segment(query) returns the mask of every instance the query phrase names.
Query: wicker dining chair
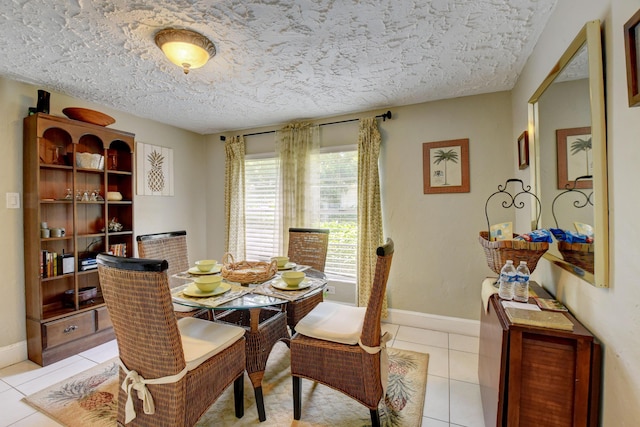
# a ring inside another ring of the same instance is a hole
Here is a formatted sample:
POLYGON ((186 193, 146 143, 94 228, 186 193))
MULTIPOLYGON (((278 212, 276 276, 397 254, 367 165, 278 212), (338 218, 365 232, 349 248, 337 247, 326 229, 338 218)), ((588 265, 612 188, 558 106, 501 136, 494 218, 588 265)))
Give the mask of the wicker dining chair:
POLYGON ((381 311, 394 250, 393 240, 388 239, 386 244, 376 249, 377 258, 374 281, 367 307, 355 307, 329 302, 322 302, 296 325, 297 333, 290 341, 291 371, 293 382, 294 420, 301 420, 301 378, 310 379, 338 390, 369 408, 373 426, 380 426, 380 418, 378 404, 383 397, 383 383, 384 379, 381 375, 381 358, 386 364, 386 351, 384 347, 388 335, 381 337, 381 311))
MULTIPOLYGON (((167 272, 169 277, 181 272, 188 270, 190 266, 188 258, 188 252, 186 236, 186 231, 177 231, 140 235, 136 237, 139 258, 167 260, 169 266, 167 272)), ((174 313, 178 318, 187 317, 196 317, 211 320, 211 314, 210 310, 204 309, 196 309, 178 304, 174 304, 174 313)), ((171 279, 168 284, 171 286, 171 279)))
POLYGON ((288 251, 288 257, 291 262, 302 265, 307 265, 318 271, 324 271, 325 267, 330 229, 297 228, 289 228, 288 251))
POLYGON ((193 426, 229 385, 234 384, 235 416, 241 418, 244 414, 244 396, 245 346, 244 329, 195 318, 176 318, 173 313, 166 271, 169 266, 166 261, 118 257, 99 253, 97 257, 100 286, 115 331, 120 361, 119 384, 126 385, 127 391, 119 387, 117 420, 119 425, 136 426, 193 426))
MULTIPOLYGON (((307 265, 320 272, 324 272, 326 261, 330 229, 296 228, 289 228, 288 253, 288 257, 290 261, 300 265, 307 265)), ((295 332, 295 325, 318 304, 323 301, 323 292, 318 292, 313 295, 287 303, 287 325, 291 328, 292 336, 295 332)))

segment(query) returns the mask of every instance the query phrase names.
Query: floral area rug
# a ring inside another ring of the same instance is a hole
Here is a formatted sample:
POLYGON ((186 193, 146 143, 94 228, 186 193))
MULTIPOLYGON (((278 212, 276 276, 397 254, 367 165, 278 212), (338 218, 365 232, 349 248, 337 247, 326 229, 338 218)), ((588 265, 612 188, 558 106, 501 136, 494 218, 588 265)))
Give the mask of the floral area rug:
MULTIPOLYGON (((289 367, 289 350, 283 343, 277 343, 269 358, 263 382, 263 390, 267 420, 259 423, 252 385, 245 374, 245 416, 241 419, 234 418, 233 387, 229 387, 200 420, 196 426, 258 426, 271 427, 280 426, 313 427, 330 426, 359 427, 370 426, 369 410, 341 393, 320 384, 302 379, 302 417, 300 421, 293 420, 292 385, 289 367)), ((118 365, 114 359, 87 370, 73 377, 25 398, 26 402, 65 426, 74 427, 114 427, 116 423, 118 383, 118 365)), ((389 348, 389 383, 386 397, 380 404, 380 409, 382 425, 388 427, 415 427, 421 424, 427 377, 428 354, 389 348)))

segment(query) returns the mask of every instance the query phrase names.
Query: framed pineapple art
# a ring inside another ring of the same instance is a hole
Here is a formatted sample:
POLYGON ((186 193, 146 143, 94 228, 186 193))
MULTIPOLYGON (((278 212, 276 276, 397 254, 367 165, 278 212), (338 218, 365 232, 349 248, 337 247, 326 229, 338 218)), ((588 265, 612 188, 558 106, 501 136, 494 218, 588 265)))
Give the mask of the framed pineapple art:
POLYGON ((173 196, 174 192, 173 149, 139 142, 138 141, 136 153, 137 195, 164 196, 173 196))

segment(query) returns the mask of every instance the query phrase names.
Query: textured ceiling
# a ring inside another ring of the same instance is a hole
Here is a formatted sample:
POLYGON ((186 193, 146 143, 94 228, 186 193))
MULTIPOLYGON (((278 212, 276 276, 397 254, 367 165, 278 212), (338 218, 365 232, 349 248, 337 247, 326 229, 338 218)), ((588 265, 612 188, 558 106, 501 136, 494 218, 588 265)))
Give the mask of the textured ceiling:
POLYGON ((0 75, 5 77, 204 134, 278 124, 305 118, 318 118, 435 100, 512 89, 557 0, 142 0, 2 0, 0 7, 0 75), (180 68, 170 63, 153 41, 156 32, 167 27, 188 28, 206 35, 216 45, 217 55, 203 67, 185 75, 180 68))

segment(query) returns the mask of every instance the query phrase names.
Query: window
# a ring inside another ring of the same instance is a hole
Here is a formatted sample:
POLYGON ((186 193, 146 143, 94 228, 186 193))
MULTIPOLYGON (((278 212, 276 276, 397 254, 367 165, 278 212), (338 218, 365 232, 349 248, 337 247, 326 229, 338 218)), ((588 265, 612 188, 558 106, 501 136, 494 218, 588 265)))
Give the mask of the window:
MULTIPOLYGON (((319 169, 317 187, 319 195, 319 220, 309 227, 330 229, 330 236, 327 260, 325 270, 328 276, 348 281, 355 281, 357 270, 356 258, 357 238, 357 149, 353 147, 338 147, 321 151, 319 158, 319 169)), ((277 254, 279 244, 277 240, 278 218, 277 194, 278 176, 278 161, 272 154, 271 157, 246 156, 245 165, 245 203, 246 225, 246 251, 247 259, 266 260, 277 254)))
POLYGON ((319 184, 320 202, 319 223, 313 225, 313 227, 330 229, 329 245, 325 271, 329 274, 355 280, 357 272, 356 256, 357 240, 357 164, 358 158, 356 149, 346 151, 320 152, 319 184))
POLYGON ((277 231, 279 227, 278 218, 279 211, 277 202, 278 168, 278 160, 272 155, 268 157, 260 157, 246 156, 245 161, 245 198, 246 256, 248 260, 259 260, 264 261, 277 254, 279 246, 277 231))

